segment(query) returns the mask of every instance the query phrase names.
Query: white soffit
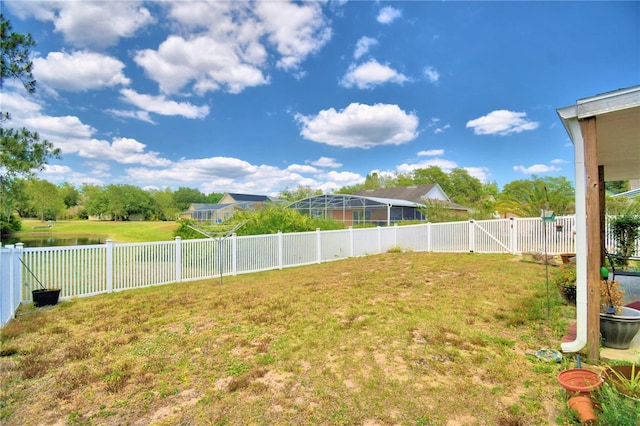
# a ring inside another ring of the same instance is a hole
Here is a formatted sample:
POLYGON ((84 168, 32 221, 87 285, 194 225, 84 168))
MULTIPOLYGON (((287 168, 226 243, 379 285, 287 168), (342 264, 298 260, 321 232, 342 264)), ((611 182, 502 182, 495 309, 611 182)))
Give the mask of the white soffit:
POLYGON ((588 98, 578 100, 576 105, 558 109, 557 112, 575 145, 577 136, 582 140, 581 135, 573 135, 570 129, 576 130, 576 126, 570 126, 569 122, 590 117, 596 117, 597 141, 597 159, 598 165, 604 166, 604 177, 606 181, 640 179, 640 85, 631 88, 614 91, 588 98))

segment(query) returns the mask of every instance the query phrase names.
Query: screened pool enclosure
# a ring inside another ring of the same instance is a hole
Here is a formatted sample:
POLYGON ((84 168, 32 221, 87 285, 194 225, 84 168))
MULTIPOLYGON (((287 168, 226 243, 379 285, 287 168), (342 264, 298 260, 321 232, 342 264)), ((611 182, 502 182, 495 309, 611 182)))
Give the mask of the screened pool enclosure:
POLYGON ((409 201, 403 200, 361 196, 345 194, 334 194, 332 195, 321 195, 299 200, 289 205, 288 208, 296 210, 302 214, 306 214, 312 217, 327 218, 343 222, 348 226, 362 224, 370 224, 380 226, 386 226, 397 222, 410 220, 421 221, 426 221, 425 205, 409 201))

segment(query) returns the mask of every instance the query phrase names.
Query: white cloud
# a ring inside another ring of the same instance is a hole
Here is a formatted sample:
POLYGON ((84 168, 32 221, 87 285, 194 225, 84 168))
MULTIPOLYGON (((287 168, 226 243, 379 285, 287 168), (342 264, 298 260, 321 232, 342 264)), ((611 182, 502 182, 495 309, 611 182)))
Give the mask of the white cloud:
POLYGON ((431 118, 427 126, 428 128, 432 128, 433 129, 433 133, 436 134, 442 133, 451 127, 450 124, 442 125, 439 124, 441 120, 438 118, 431 118))
POLYGON ((322 176, 326 178, 326 179, 341 186, 346 186, 355 184, 363 181, 364 177, 357 173, 349 172, 345 171, 345 172, 330 171, 322 176))
POLYGON ((46 58, 35 58, 33 62, 34 66, 33 73, 38 82, 53 89, 60 89, 72 91, 83 91, 119 85, 127 86, 131 82, 123 73, 124 63, 114 58, 102 54, 85 51, 77 51, 72 53, 60 52, 50 52, 46 58))
POLYGON ((8 84, 3 87, 1 97, 1 109, 3 112, 7 111, 11 111, 12 120, 6 124, 15 128, 22 127, 25 125, 21 121, 22 118, 36 115, 41 113, 42 106, 33 100, 35 98, 28 98, 16 92, 6 90, 8 85, 8 84))
POLYGON ((390 6, 386 6, 380 10, 377 19, 378 22, 384 24, 388 24, 392 22, 396 19, 402 16, 402 12, 398 9, 396 9, 390 6))
POLYGON ((114 138, 111 143, 107 141, 94 139, 87 141, 78 147, 78 155, 85 158, 115 161, 122 164, 142 164, 149 167, 163 167, 171 164, 170 160, 159 157, 158 153, 151 151, 145 152, 146 145, 130 138, 114 138))
POLYGON ((539 126, 538 122, 526 120, 526 113, 522 112, 514 112, 506 110, 496 110, 484 116, 467 122, 466 127, 474 129, 474 134, 479 135, 507 135, 513 133, 518 133, 535 129, 539 126))
POLYGON ((317 177, 321 182, 312 187, 313 189, 321 189, 324 193, 331 193, 345 186, 350 186, 364 182, 365 177, 357 173, 349 172, 344 172, 331 171, 318 175, 317 177))
POLYGON ((188 118, 196 118, 201 119, 205 117, 209 114, 209 106, 195 106, 187 102, 177 102, 169 100, 164 96, 155 96, 140 94, 130 89, 122 89, 120 92, 123 98, 123 100, 133 105, 146 111, 162 115, 169 116, 179 115, 188 118))
POLYGON ((415 171, 416 169, 427 168, 432 166, 436 166, 440 168, 445 172, 448 173, 455 168, 460 167, 454 161, 443 159, 437 158, 432 159, 412 164, 405 163, 400 165, 396 167, 397 172, 402 173, 409 173, 415 171))
MULTIPOLYGON (((231 93, 241 93, 245 88, 269 84, 268 69, 273 66, 295 73, 296 79, 306 75, 299 65, 309 56, 319 51, 331 38, 330 22, 323 12, 323 2, 209 2, 177 1, 164 3, 156 8, 170 18, 166 24, 173 32, 154 49, 146 48, 132 53, 135 62, 144 69, 149 78, 157 82, 162 92, 171 94, 178 93, 186 86, 197 94, 221 90, 231 93)), ((132 37, 137 32, 155 21, 150 12, 141 1, 111 2, 85 2, 59 1, 55 2, 9 2, 17 15, 24 17, 32 16, 39 20, 53 22, 57 32, 62 32, 66 40, 76 46, 102 48, 117 44, 121 38, 132 37)))
POLYGON ((437 149, 435 150, 430 150, 422 151, 418 152, 418 156, 441 156, 444 154, 445 150, 443 149, 437 149))
POLYGON ((554 159, 549 162, 552 164, 564 164, 569 163, 569 161, 562 159, 554 159))
POLYGON ((371 47, 376 45, 379 43, 376 39, 364 36, 357 41, 356 48, 354 52, 354 59, 358 59, 367 53, 371 47))
POLYGON ((337 162, 335 158, 321 157, 320 158, 314 161, 310 161, 309 163, 315 166, 327 168, 338 168, 342 166, 342 164, 337 162))
POLYGON ((478 179, 483 183, 488 183, 491 176, 491 173, 487 167, 463 167, 463 169, 467 171, 469 175, 478 179))
POLYGON ((132 118, 152 124, 157 124, 151 117, 148 111, 131 111, 123 110, 107 109, 105 111, 117 117, 126 118, 132 118))
POLYGON ((561 169, 554 166, 550 166, 542 164, 534 164, 534 165, 527 167, 521 165, 513 166, 513 170, 525 174, 533 174, 546 173, 560 171, 561 169))
POLYGON ((305 116, 301 114, 296 114, 295 118, 302 126, 301 135, 306 139, 320 143, 347 148, 369 148, 384 145, 399 145, 409 142, 418 136, 417 128, 419 121, 415 114, 403 111, 397 105, 383 104, 368 105, 353 103, 343 110, 337 111, 332 108, 320 111, 316 116, 305 116))
POLYGON ((55 145, 61 148, 63 152, 76 151, 73 147, 77 144, 91 137, 97 130, 91 126, 83 123, 77 116, 55 116, 37 115, 20 120, 26 127, 33 131, 37 131, 43 139, 47 139, 55 145))
POLYGON ((315 167, 308 165, 292 164, 285 169, 293 173, 306 174, 313 174, 318 172, 319 170, 315 167))
POLYGON ((134 58, 135 62, 144 69, 149 77, 158 83, 161 91, 170 94, 177 93, 190 82, 194 82, 194 90, 201 95, 209 91, 225 90, 231 93, 239 93, 246 88, 266 84, 268 80, 258 66, 263 64, 249 62, 239 54, 234 44, 224 40, 218 40, 210 36, 202 35, 193 38, 186 39, 180 36, 170 36, 159 46, 158 50, 147 49, 137 52, 134 58))
POLYGON ((268 194, 277 194, 282 188, 302 186, 308 186, 315 189, 320 185, 315 179, 302 176, 299 172, 305 169, 295 166, 282 169, 268 165, 254 165, 240 159, 228 157, 212 157, 200 159, 183 159, 161 169, 151 169, 144 167, 128 168, 127 172, 129 180, 144 184, 152 184, 158 181, 201 185, 203 192, 238 192, 268 194))
POLYGON ((23 2, 6 2, 17 15, 23 17, 33 16, 36 20, 53 22, 56 32, 61 33, 68 42, 76 46, 99 48, 103 48, 117 44, 120 38, 130 37, 140 29, 154 22, 149 10, 142 6, 141 1, 112 2, 107 1, 93 2, 67 1, 37 2, 25 1, 23 2))
POLYGON ((344 87, 350 87, 355 86, 361 89, 365 89, 389 82, 401 84, 409 80, 407 77, 393 69, 387 65, 383 65, 373 59, 361 65, 352 64, 348 69, 347 72, 340 82, 344 87))
POLYGON ((74 185, 90 184, 97 185, 105 184, 103 178, 109 177, 109 175, 98 170, 94 170, 90 173, 83 173, 75 171, 68 166, 54 165, 45 165, 42 171, 37 172, 37 177, 56 183, 67 182, 74 185))
POLYGON ((331 29, 328 25, 327 19, 323 16, 321 5, 312 1, 299 4, 288 2, 277 2, 261 1, 254 4, 256 15, 262 19, 262 25, 266 30, 268 39, 276 48, 281 57, 277 63, 278 67, 287 70, 296 68, 308 55, 316 52, 331 39, 331 29))
POLYGON ((432 83, 436 83, 439 81, 440 75, 438 71, 433 67, 429 66, 425 68, 424 73, 425 77, 432 83))
POLYGON ((295 3, 291 2, 175 2, 170 4, 169 16, 186 30, 178 34, 170 35, 155 49, 145 49, 137 52, 133 60, 145 70, 148 76, 159 84, 160 90, 166 93, 177 93, 190 83, 197 94, 220 90, 238 94, 248 87, 254 87, 270 83, 266 74, 268 68, 273 63, 279 68, 294 72, 299 79, 305 74, 298 67, 310 55, 318 51, 329 41, 332 32, 322 11, 322 5, 314 2, 295 3))
POLYGON ((176 162, 173 162, 163 169, 150 171, 148 168, 131 168, 127 170, 130 176, 139 181, 145 182, 162 181, 185 182, 201 182, 210 180, 215 178, 240 179, 255 173, 256 167, 243 160, 227 157, 213 157, 201 159, 182 159, 176 162))
POLYGON ((3 95, 3 103, 8 102, 12 112, 11 127, 26 127, 32 131, 38 132, 41 138, 50 142, 57 148, 61 148, 63 159, 65 154, 76 154, 85 158, 115 161, 124 164, 141 164, 152 167, 167 166, 171 161, 160 157, 158 153, 150 151, 145 151, 146 145, 130 138, 114 138, 111 142, 94 138, 97 130, 91 126, 84 123, 76 116, 50 116, 42 114, 40 105, 25 100, 20 96, 9 92, 3 95), (20 109, 13 109, 17 106, 24 106, 20 109))
POLYGON ((440 127, 436 127, 433 132, 436 134, 442 133, 449 129, 451 127, 450 124, 446 124, 446 125, 440 127))

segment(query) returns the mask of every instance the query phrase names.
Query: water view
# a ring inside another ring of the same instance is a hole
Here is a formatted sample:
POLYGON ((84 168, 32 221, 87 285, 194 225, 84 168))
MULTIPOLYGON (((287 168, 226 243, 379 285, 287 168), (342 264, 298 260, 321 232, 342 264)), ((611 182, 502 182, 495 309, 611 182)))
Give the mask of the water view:
POLYGON ((24 247, 45 247, 64 246, 85 245, 104 244, 105 240, 104 238, 92 237, 48 237, 2 237, 2 247, 11 244, 15 244, 20 242, 24 243, 24 247))

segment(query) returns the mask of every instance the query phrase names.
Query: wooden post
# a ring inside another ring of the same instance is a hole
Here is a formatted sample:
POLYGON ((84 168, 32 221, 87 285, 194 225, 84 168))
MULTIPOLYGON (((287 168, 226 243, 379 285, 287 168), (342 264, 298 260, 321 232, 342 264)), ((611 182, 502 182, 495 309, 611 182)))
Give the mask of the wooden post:
POLYGON ((583 137, 585 158, 586 180, 587 254, 587 358, 592 361, 599 361, 600 325, 599 313, 600 309, 600 293, 599 289, 601 248, 600 241, 600 220, 601 214, 600 210, 599 177, 597 159, 597 143, 596 120, 594 116, 580 121, 581 131, 583 137))
POLYGON ((598 174, 599 196, 599 203, 600 215, 599 222, 600 230, 599 234, 600 242, 600 266, 606 266, 604 250, 606 246, 606 219, 605 196, 606 191, 604 177, 604 166, 598 164, 598 174))

